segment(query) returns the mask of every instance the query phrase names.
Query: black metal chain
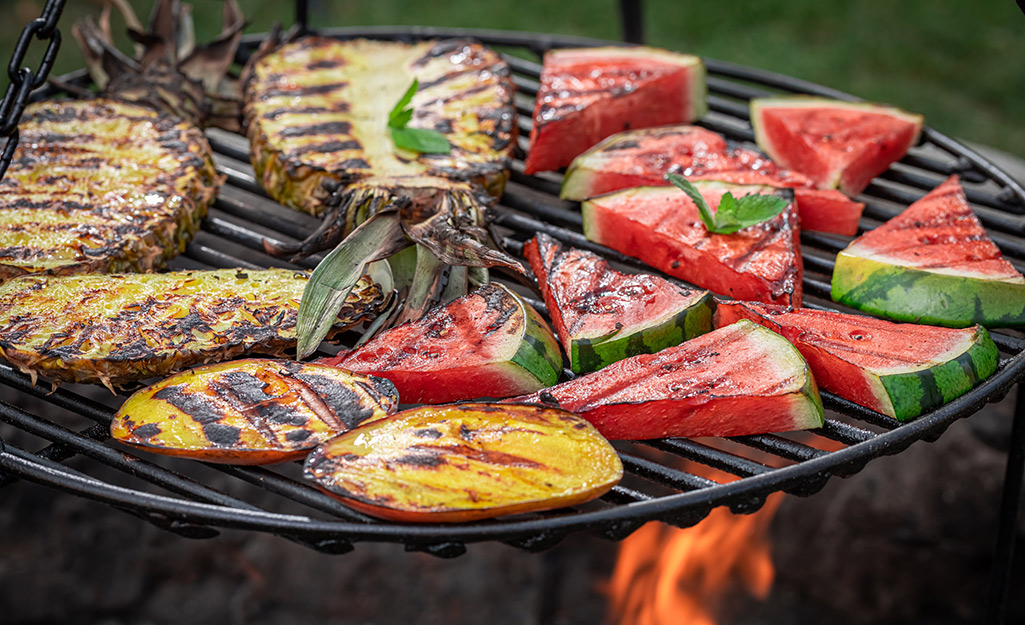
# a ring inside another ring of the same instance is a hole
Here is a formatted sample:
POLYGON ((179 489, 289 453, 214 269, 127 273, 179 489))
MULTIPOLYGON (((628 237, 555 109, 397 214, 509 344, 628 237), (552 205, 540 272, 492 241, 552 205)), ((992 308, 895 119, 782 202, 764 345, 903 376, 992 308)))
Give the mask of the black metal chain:
POLYGON ((40 17, 33 20, 22 30, 8 65, 8 74, 10 82, 0 102, 0 137, 7 137, 0 159, 0 179, 2 179, 11 161, 19 140, 18 125, 32 90, 42 85, 46 79, 52 67, 61 43, 61 36, 57 24, 65 5, 65 0, 48 0, 40 17), (24 59, 34 36, 35 40, 48 42, 37 70, 23 66, 24 59))

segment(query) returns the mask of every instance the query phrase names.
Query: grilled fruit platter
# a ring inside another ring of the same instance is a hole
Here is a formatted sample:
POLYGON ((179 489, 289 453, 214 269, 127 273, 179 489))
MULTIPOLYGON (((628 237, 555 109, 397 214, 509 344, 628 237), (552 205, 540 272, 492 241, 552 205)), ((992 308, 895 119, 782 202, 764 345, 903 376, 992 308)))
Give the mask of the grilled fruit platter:
MULTIPOLYGON (((703 68, 679 124, 592 139, 566 174, 517 175, 516 210, 498 213, 518 144, 516 112, 533 108, 516 98, 510 67, 525 63, 465 38, 392 41, 272 34, 247 57, 235 91, 223 80, 243 23, 233 2, 225 3, 226 28, 215 43, 197 47, 178 31, 189 21, 177 2, 161 0, 154 13, 141 62, 130 61, 110 45, 109 13, 76 29, 104 95, 29 108, 15 165, 0 186, 3 216, 10 216, 0 272, 0 355, 33 378, 121 387, 168 375, 128 398, 112 422, 112 438, 135 449, 235 465, 302 460, 309 483, 354 509, 385 520, 448 523, 587 504, 613 490, 624 473, 618 454, 652 439, 661 452, 687 443, 666 438, 753 436, 804 429, 853 444, 860 429, 825 419, 819 384, 844 398, 842 383, 855 379, 871 391, 851 398, 883 425, 916 418, 967 392, 1000 367, 987 331, 922 330, 939 345, 912 370, 872 353, 828 360, 810 349, 809 331, 833 350, 861 339, 831 336, 882 327, 855 319, 826 319, 803 308, 805 283, 812 284, 811 307, 829 292, 803 278, 801 199, 815 198, 815 221, 834 238, 855 235, 863 202, 840 189, 814 189, 807 172, 784 170, 753 149, 750 125, 728 144, 714 115, 691 119, 706 108, 703 68), (196 232, 221 182, 202 128, 211 124, 236 132, 225 158, 236 159, 246 139, 255 182, 278 204, 323 221, 290 243, 242 237, 257 258, 244 268, 159 270, 196 232), (310 363, 301 362, 343 330, 351 330, 339 352, 310 363), (292 265, 329 249, 311 276, 292 265), (910 387, 934 379, 935 392, 910 387), (256 262, 289 268, 256 270, 256 262), (703 179, 680 186, 672 177, 703 179), (779 205, 762 216, 757 206, 779 205)), ((614 117, 619 92, 599 94, 582 116, 614 117)), ((608 496, 607 502, 653 499, 629 485, 608 496)), ((633 128, 633 121, 612 119, 610 129, 633 128)), ((678 487, 671 476, 655 487, 678 487)))

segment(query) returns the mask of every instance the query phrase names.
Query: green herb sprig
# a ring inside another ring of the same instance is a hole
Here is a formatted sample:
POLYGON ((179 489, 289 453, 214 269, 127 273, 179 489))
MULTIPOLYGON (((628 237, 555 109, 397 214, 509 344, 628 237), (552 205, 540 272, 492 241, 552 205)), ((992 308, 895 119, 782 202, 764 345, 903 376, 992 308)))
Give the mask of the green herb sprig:
POLYGON ((716 212, 713 213, 698 190, 686 179, 674 173, 667 173, 664 178, 684 191, 696 204, 702 221, 710 233, 727 234, 734 233, 743 228, 769 220, 780 214, 789 203, 786 199, 772 195, 756 194, 747 195, 737 199, 729 192, 724 193, 716 212))
POLYGON ((442 133, 431 129, 411 128, 406 127, 413 117, 413 110, 410 104, 419 87, 418 79, 414 79, 408 89, 389 114, 388 125, 393 142, 397 147, 425 154, 445 154, 451 152, 451 145, 442 133))

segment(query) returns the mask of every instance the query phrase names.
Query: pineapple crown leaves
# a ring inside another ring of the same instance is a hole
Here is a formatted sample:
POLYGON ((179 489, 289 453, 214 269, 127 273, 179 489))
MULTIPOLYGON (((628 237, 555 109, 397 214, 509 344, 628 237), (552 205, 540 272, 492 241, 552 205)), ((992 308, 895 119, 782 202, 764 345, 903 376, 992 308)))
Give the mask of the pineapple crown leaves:
POLYGON ((214 126, 238 131, 241 94, 237 81, 227 75, 242 36, 245 21, 235 0, 224 0, 222 33, 206 44, 196 44, 190 7, 173 0, 160 0, 154 8, 146 31, 127 0, 107 0, 97 22, 88 16, 73 25, 73 33, 83 51, 86 64, 96 85, 106 93, 168 111, 198 125, 214 126), (135 47, 135 58, 128 56, 114 46, 111 25, 111 7, 116 7, 122 16, 135 47))

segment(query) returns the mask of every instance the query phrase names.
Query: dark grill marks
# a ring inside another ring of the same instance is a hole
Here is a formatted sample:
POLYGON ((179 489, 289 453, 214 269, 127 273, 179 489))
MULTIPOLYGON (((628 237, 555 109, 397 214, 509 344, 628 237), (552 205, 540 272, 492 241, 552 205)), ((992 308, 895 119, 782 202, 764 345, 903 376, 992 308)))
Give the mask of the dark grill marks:
POLYGON ((343 171, 353 169, 370 169, 371 165, 365 160, 361 158, 353 158, 349 159, 346 159, 340 162, 331 170, 335 171, 343 171))
MULTIPOLYGON (((294 378, 310 389, 322 400, 322 404, 332 415, 332 422, 324 421, 338 431, 352 429, 373 416, 374 412, 370 404, 362 397, 354 391, 328 377, 310 374, 297 374, 294 378), (341 428, 336 424, 341 423, 341 428)), ((318 410, 317 416, 323 418, 318 410)))
POLYGON ((323 95, 345 88, 348 84, 347 82, 338 82, 319 85, 309 85, 275 88, 269 88, 262 92, 260 96, 263 101, 275 97, 305 97, 323 95))
POLYGON ((226 416, 208 401, 201 397, 186 391, 185 385, 172 385, 158 391, 152 396, 156 399, 166 401, 179 410, 193 418, 196 422, 205 425, 216 423, 226 416))
POLYGON ((347 135, 351 133, 351 123, 346 121, 334 121, 298 126, 288 127, 279 132, 277 136, 284 137, 301 137, 327 134, 336 135, 340 134, 347 135))
POLYGON ((260 115, 261 119, 273 121, 285 114, 303 115, 307 115, 323 113, 347 113, 350 109, 349 102, 333 102, 330 106, 282 107, 265 112, 260 115))
POLYGON ((269 423, 284 424, 299 426, 305 425, 305 419, 297 419, 297 415, 289 408, 278 403, 280 397, 268 395, 265 391, 266 384, 258 378, 246 372, 238 371, 226 371, 217 382, 210 385, 217 396, 223 398, 256 429, 270 446, 281 449, 282 445, 269 423))
POLYGON ((329 141, 324 143, 304 145, 300 147, 287 150, 288 157, 295 157, 310 154, 314 154, 338 152, 359 150, 363 147, 358 140, 354 140, 336 141, 329 141))

